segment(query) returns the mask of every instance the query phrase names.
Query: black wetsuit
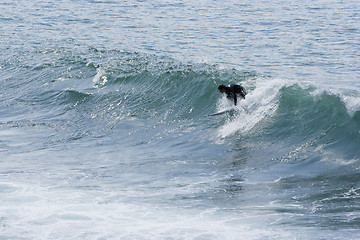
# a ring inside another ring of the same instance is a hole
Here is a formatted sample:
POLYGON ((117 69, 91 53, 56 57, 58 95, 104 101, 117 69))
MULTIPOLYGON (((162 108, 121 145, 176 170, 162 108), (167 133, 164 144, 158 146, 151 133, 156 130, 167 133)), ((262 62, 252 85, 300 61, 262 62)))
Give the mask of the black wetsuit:
POLYGON ((227 94, 227 98, 232 99, 234 99, 234 104, 237 105, 237 95, 240 95, 244 100, 245 98, 246 92, 244 88, 242 86, 234 84, 229 85, 231 86, 226 87, 225 93, 227 94))

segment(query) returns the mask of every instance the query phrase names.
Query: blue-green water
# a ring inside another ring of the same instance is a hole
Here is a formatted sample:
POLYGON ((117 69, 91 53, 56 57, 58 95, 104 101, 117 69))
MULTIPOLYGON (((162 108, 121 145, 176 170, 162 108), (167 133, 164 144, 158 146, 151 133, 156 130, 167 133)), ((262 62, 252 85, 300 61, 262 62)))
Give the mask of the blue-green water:
POLYGON ((360 5, 357 1, 321 0, 292 3, 285 1, 108 1, 27 1, 0 2, 0 167, 0 239, 356 239, 360 238, 360 35, 360 5), (231 103, 217 91, 218 84, 240 83, 249 91, 246 99, 239 102, 237 111, 217 116, 207 115, 226 109, 231 103))

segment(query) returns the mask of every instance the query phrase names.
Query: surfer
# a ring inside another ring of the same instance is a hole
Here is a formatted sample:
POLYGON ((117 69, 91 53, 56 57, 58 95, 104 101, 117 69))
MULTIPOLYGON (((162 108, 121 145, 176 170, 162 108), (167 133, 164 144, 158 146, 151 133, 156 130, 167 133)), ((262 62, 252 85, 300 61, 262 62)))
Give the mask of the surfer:
POLYGON ((236 107, 237 103, 237 95, 241 96, 244 100, 245 98, 246 92, 244 88, 242 86, 235 84, 231 84, 231 85, 227 87, 224 85, 220 85, 218 88, 218 90, 222 93, 226 93, 228 99, 232 99, 234 100, 234 104, 236 107))

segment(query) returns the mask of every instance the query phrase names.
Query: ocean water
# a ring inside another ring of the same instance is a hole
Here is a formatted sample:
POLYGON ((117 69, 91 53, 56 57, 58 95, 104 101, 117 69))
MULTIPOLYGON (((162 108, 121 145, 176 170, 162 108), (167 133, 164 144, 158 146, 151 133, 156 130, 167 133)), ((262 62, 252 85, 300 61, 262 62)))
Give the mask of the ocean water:
POLYGON ((360 2, 353 0, 256 1, 162 0, 87 0, 31 1, 0 1, 0 239, 300 239, 360 239, 360 2), (248 92, 246 99, 240 101, 235 112, 214 116, 208 115, 227 109, 231 104, 217 89, 218 84, 242 84, 248 92))

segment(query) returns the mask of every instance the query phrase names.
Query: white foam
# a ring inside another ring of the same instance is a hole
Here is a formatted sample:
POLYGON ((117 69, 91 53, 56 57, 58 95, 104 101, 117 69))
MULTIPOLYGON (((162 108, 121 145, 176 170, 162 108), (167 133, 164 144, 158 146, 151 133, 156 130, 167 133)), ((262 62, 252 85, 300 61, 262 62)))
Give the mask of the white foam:
POLYGON ((95 87, 99 87, 105 85, 108 80, 107 81, 107 76, 105 76, 106 72, 103 68, 100 67, 95 70, 97 70, 97 74, 94 76, 93 81, 95 87))
POLYGON ((359 94, 358 92, 356 96, 352 95, 341 95, 341 97, 340 97, 345 104, 345 105, 350 116, 352 116, 358 111, 360 111, 360 101, 359 94))
MULTIPOLYGON (((262 221, 263 217, 256 213, 253 217, 246 214, 230 216, 226 215, 222 216, 217 214, 217 209, 202 210, 162 207, 141 202, 137 203, 125 202, 123 192, 113 192, 66 188, 49 188, 37 185, 17 184, 5 182, 0 185, 0 189, 6 189, 6 196, 2 196, 2 205, 0 209, 2 216, 2 225, 6 228, 1 234, 7 238, 17 238, 22 237, 32 239, 236 239, 240 237, 246 239, 256 239, 266 237, 288 239, 289 232, 283 231, 280 235, 276 229, 265 228, 262 221)), ((269 216, 271 220, 274 216, 269 216)))
MULTIPOLYGON (((357 111, 360 111, 360 100, 359 95, 360 97, 360 91, 356 89, 352 89, 346 88, 348 89, 340 88, 332 88, 327 86, 323 86, 317 85, 315 86, 315 90, 310 93, 315 97, 319 97, 324 93, 331 95, 338 96, 343 103, 344 103, 346 108, 349 115, 349 116, 353 116, 357 111)), ((303 88, 307 88, 309 86, 300 86, 303 88)))
POLYGON ((326 92, 329 94, 338 96, 345 105, 346 108, 349 115, 352 116, 358 111, 360 111, 360 100, 359 95, 360 97, 360 92, 356 90, 348 89, 343 89, 339 88, 341 89, 328 89, 323 91, 326 92))
MULTIPOLYGON (((247 94, 246 99, 239 101, 237 108, 238 110, 238 114, 236 118, 230 120, 220 127, 218 134, 221 138, 223 138, 233 134, 236 132, 240 131, 244 133, 250 130, 265 118, 269 117, 274 114, 278 107, 279 95, 279 91, 282 87, 287 86, 293 84, 291 82, 279 79, 268 79, 258 79, 256 85, 255 89, 247 94)), ((228 104, 226 97, 225 97, 220 100, 219 107, 222 108, 228 104)))

